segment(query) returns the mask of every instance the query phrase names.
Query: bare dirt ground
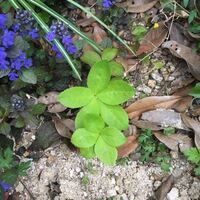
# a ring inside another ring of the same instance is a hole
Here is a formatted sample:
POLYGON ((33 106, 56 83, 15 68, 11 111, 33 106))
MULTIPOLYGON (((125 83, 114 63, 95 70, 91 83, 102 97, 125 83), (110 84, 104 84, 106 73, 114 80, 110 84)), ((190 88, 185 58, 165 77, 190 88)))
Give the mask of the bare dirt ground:
MULTIPOLYGON (((66 146, 61 144, 59 147, 47 149, 45 155, 37 162, 33 163, 31 168, 28 173, 28 176, 23 179, 16 187, 16 191, 19 195, 19 200, 27 200, 31 199, 44 200, 101 200, 107 200, 143 200, 154 199, 154 192, 168 176, 169 174, 163 172, 159 166, 151 164, 147 165, 134 161, 127 160, 113 167, 105 166, 95 159, 89 160, 82 158, 76 153, 71 152, 66 146)), ((166 197, 167 200, 196 200, 200 199, 200 181, 191 175, 191 166, 186 161, 181 158, 174 158, 171 170, 175 177, 175 183, 173 187, 166 197)))

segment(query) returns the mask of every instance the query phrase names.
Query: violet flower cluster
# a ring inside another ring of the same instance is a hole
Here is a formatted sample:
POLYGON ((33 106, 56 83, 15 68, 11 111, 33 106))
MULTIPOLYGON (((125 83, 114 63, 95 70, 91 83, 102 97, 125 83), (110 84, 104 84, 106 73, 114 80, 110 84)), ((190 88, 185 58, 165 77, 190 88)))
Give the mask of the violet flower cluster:
POLYGON ((102 0, 102 5, 105 9, 109 9, 113 4, 113 0, 102 0))
POLYGON ((13 27, 14 30, 19 32, 18 33, 22 36, 30 36, 32 39, 36 39, 40 36, 39 35, 36 25, 35 19, 34 19, 29 11, 21 9, 18 9, 16 12, 15 21, 15 25, 13 27))
MULTIPOLYGON (((62 43, 67 52, 72 55, 73 53, 74 55, 77 51, 77 49, 73 42, 73 40, 69 32, 68 28, 63 22, 59 21, 54 21, 50 27, 50 32, 46 34, 46 39, 51 42, 55 39, 59 39, 62 43)), ((58 49, 56 45, 54 44, 52 45, 52 49, 55 53, 56 51, 56 57, 61 58, 63 57, 61 53, 58 49)))
POLYGON ((3 191, 6 192, 10 189, 10 185, 9 184, 4 182, 0 180, 0 187, 2 187, 3 191))
POLYGON ((22 67, 28 68, 32 66, 32 60, 31 58, 27 58, 25 52, 23 52, 20 48, 18 51, 16 55, 14 56, 10 56, 9 54, 15 47, 15 40, 18 35, 18 30, 15 29, 14 26, 12 26, 8 28, 7 25, 8 19, 8 15, 4 14, 0 14, 0 73, 2 70, 8 72, 7 74, 10 80, 15 80, 19 77, 19 73, 21 72, 22 67))

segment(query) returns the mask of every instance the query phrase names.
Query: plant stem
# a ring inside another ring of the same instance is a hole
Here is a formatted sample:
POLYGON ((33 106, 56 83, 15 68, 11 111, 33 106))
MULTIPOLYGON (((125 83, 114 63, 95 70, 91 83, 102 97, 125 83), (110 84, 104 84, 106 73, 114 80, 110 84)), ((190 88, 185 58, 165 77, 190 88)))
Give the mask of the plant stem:
POLYGON ((59 14, 55 11, 39 0, 29 0, 31 3, 37 6, 48 13, 52 16, 61 21, 65 24, 72 30, 76 33, 82 38, 88 42, 96 51, 100 53, 101 51, 101 50, 94 41, 89 38, 83 33, 79 30, 79 28, 72 24, 69 20, 65 19, 62 15, 59 14))
MULTIPOLYGON (((23 6, 26 10, 30 11, 30 12, 44 31, 46 33, 48 33, 50 30, 48 26, 40 17, 33 9, 25 0, 18 0, 23 6)), ((57 47, 63 55, 64 57, 67 61, 78 78, 80 81, 81 79, 80 75, 76 68, 67 52, 65 50, 61 43, 60 44, 59 40, 55 39, 53 41, 57 47)))
POLYGON ((106 29, 116 38, 129 50, 136 56, 135 52, 130 48, 124 40, 123 40, 113 31, 102 21, 92 13, 81 5, 73 0, 65 0, 67 1, 83 11, 84 12, 93 18, 106 29))
POLYGON ((9 2, 15 10, 20 9, 20 5, 17 3, 17 0, 9 0, 9 2))

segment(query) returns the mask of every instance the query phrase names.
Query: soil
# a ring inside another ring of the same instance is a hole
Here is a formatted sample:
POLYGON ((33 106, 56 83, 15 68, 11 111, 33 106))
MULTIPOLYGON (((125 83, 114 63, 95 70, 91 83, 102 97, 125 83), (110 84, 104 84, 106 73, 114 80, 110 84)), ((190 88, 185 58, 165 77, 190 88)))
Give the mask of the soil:
MULTIPOLYGON (((44 200, 102 200, 106 199, 121 200, 144 200, 155 199, 154 192, 169 175, 169 174, 162 171, 158 165, 151 164, 145 165, 139 162, 133 161, 127 159, 123 160, 115 166, 105 166, 96 159, 88 160, 80 157, 79 154, 72 152, 63 144, 53 148, 46 149, 44 156, 37 162, 33 162, 31 167, 28 172, 28 176, 23 178, 18 184, 15 189, 18 194, 20 200, 27 200, 31 199, 44 200)), ((176 155, 172 162, 171 173, 176 177, 174 186, 167 195, 166 200, 195 200, 200 199, 200 183, 199 179, 192 176, 191 173, 192 168, 188 162, 176 155)))

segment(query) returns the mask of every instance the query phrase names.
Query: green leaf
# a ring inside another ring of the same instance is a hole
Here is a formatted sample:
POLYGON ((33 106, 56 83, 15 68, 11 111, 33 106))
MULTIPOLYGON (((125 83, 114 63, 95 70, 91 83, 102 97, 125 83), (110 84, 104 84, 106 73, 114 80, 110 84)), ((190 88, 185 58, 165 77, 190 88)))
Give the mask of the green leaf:
POLYGON ((78 113, 75 120, 75 127, 76 129, 80 128, 84 128, 84 120, 86 115, 89 114, 94 114, 99 115, 100 111, 100 107, 99 102, 95 99, 93 99, 90 103, 81 109, 78 113))
POLYGON ((101 58, 99 54, 93 51, 86 51, 81 57, 81 59, 80 57, 81 61, 91 66, 96 63, 102 60, 101 59, 101 58))
POLYGON ((31 113, 34 115, 39 115, 43 114, 46 108, 46 105, 39 103, 34 105, 33 105, 31 109, 31 113))
POLYGON ((21 128, 25 126, 25 123, 23 117, 20 116, 16 118, 13 123, 15 124, 13 125, 17 128, 21 128))
POLYGON ((136 25, 138 26, 135 26, 133 31, 132 32, 133 35, 135 40, 137 41, 143 38, 147 31, 147 28, 145 26, 141 25, 136 25))
POLYGON ((197 16, 197 11, 196 10, 192 10, 192 12, 191 10, 188 18, 188 22, 191 23, 197 16))
POLYGON ((200 166, 196 167, 195 166, 194 171, 196 176, 200 176, 200 166))
POLYGON ((183 4, 185 8, 188 6, 189 2, 189 0, 183 0, 183 4))
POLYGON ((80 148, 80 155, 88 159, 91 158, 95 157, 94 146, 87 148, 80 148))
POLYGON ((195 88, 194 86, 189 94, 190 95, 196 98, 200 98, 200 83, 197 83, 195 86, 195 88))
POLYGON ((109 63, 109 67, 111 71, 111 75, 114 76, 123 76, 124 72, 124 70, 123 66, 115 61, 110 61, 109 63))
POLYGON ((0 123, 0 133, 6 135, 8 135, 10 133, 11 129, 10 125, 8 123, 4 122, 2 123, 0 123))
POLYGON ((97 141, 96 145, 95 146, 95 153, 98 158, 105 164, 110 165, 114 165, 116 162, 118 154, 116 148, 113 147, 108 145, 101 136, 100 136, 97 141))
POLYGON ((3 153, 0 154, 0 169, 8 169, 12 167, 13 157, 13 152, 9 147, 5 149, 3 153))
POLYGON ((26 69, 22 71, 22 75, 20 77, 21 80, 27 83, 34 84, 38 83, 37 82, 37 77, 34 72, 34 71, 30 69, 26 69))
POLYGON ((111 73, 109 68, 108 63, 107 61, 100 61, 93 65, 89 73, 87 80, 87 84, 88 86, 95 94, 101 91, 106 88, 109 82, 111 77, 111 73))
POLYGON ((97 115, 93 114, 87 114, 86 116, 85 114, 84 123, 84 128, 89 131, 94 132, 100 132, 105 126, 105 124, 102 118, 97 115))
POLYGON ((88 148, 93 146, 96 142, 99 135, 99 133, 97 133, 91 132, 83 128, 79 128, 81 129, 78 129, 74 132, 72 136, 71 141, 74 145, 80 148, 88 148))
POLYGON ((28 174, 26 172, 30 167, 31 162, 30 161, 28 162, 22 162, 17 165, 17 171, 19 176, 24 176, 28 174))
POLYGON ((78 108, 86 105, 91 101, 94 96, 91 90, 87 88, 81 87, 72 87, 74 88, 67 89, 62 92, 58 95, 58 101, 65 106, 71 108, 78 108))
POLYGON ((192 163, 196 164, 200 163, 200 151, 196 148, 191 148, 186 150, 185 149, 184 154, 187 158, 187 160, 191 161, 192 163))
POLYGON ((107 48, 103 50, 102 55, 102 60, 105 60, 110 61, 114 59, 117 55, 118 51, 118 49, 114 48, 107 48))
POLYGON ((117 147, 125 143, 126 141, 126 137, 117 129, 113 127, 108 127, 104 128, 101 132, 101 136, 106 143, 111 146, 116 147, 117 147))
POLYGON ((126 101, 133 96, 135 92, 134 91, 133 87, 128 84, 124 81, 120 80, 111 80, 107 88, 97 95, 100 100, 104 103, 108 104, 109 105, 117 105, 122 103, 126 101))
POLYGON ((116 127, 117 129, 122 130, 126 130, 128 127, 128 116, 124 109, 119 106, 113 106, 107 105, 102 103, 100 107, 101 109, 101 115, 106 124, 108 124, 110 126, 116 127))

